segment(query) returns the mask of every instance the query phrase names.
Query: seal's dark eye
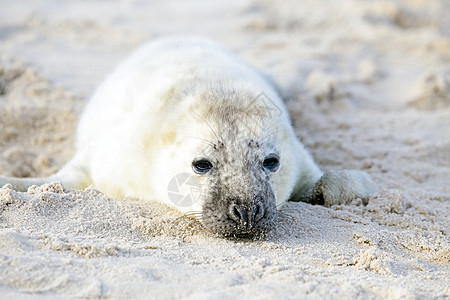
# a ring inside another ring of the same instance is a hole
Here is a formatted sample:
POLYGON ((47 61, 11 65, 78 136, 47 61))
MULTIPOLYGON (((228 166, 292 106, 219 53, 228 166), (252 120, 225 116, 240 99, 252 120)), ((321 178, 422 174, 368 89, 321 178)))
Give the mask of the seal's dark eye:
POLYGON ((196 172, 198 174, 204 174, 208 172, 212 169, 213 166, 212 166, 211 162, 205 159, 200 159, 202 160, 199 160, 192 162, 192 167, 195 173, 196 172))
POLYGON ((279 157, 275 154, 270 154, 263 162, 263 166, 270 171, 273 172, 277 171, 279 167, 279 157))

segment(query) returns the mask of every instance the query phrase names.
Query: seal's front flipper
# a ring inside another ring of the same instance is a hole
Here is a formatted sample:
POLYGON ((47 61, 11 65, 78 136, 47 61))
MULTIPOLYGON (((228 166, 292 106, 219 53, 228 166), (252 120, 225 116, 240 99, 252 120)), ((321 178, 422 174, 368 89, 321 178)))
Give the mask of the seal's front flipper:
POLYGON ((81 189, 86 187, 93 183, 89 175, 88 170, 84 167, 82 155, 86 152, 79 152, 82 154, 78 154, 70 161, 57 173, 49 177, 43 178, 20 178, 0 176, 0 187, 6 184, 11 184, 14 190, 19 191, 25 192, 30 186, 35 185, 39 186, 46 183, 55 182, 61 182, 65 188, 72 189, 81 189))
POLYGON ((0 174, 0 187, 1 187, 7 184, 11 184, 12 188, 17 191, 21 191, 23 192, 27 191, 28 187, 32 186, 33 185, 41 185, 51 181, 39 178, 18 178, 1 176, 0 174))
POLYGON ((310 203, 327 206, 338 204, 350 204, 354 199, 359 198, 366 202, 367 202, 370 195, 377 192, 378 188, 367 173, 355 170, 349 170, 335 171, 326 171, 317 182, 312 190, 311 199, 310 203))

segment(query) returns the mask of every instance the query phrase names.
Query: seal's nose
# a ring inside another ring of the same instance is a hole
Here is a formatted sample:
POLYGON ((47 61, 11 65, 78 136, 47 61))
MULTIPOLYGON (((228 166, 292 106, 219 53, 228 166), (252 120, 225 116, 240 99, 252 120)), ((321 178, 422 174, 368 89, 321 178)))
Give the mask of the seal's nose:
POLYGON ((235 204, 230 204, 229 214, 232 220, 236 222, 240 230, 251 230, 264 216, 264 206, 259 202, 251 206, 239 206, 235 204))

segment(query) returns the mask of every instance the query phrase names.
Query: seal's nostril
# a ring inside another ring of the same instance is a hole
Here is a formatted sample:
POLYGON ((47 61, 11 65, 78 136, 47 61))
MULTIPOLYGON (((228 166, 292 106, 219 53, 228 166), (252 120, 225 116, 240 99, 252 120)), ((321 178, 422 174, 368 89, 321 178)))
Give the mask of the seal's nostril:
POLYGON ((260 202, 256 204, 253 210, 253 216, 254 222, 255 224, 259 222, 264 216, 264 212, 265 213, 263 205, 260 202))
POLYGON ((240 210, 238 209, 236 205, 232 205, 233 209, 233 211, 232 209, 234 217, 238 220, 241 218, 240 210))
POLYGON ((245 226, 247 226, 248 223, 249 225, 249 214, 247 210, 238 206, 234 204, 233 203, 230 207, 231 217, 236 223, 241 224, 245 226))

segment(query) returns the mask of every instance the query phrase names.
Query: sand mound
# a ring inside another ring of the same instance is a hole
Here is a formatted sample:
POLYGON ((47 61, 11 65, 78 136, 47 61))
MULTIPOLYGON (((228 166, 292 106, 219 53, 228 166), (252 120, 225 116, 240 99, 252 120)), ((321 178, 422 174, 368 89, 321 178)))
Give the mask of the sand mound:
POLYGON ((418 92, 419 96, 411 102, 411 105, 420 109, 431 110, 439 110, 448 108, 450 105, 450 73, 445 73, 443 74, 435 74, 426 76, 419 84, 417 94, 418 92))
MULTIPOLYGON (((69 295, 83 297, 131 297, 154 285, 180 287, 180 276, 201 283, 212 277, 216 278, 204 293, 210 294, 209 289, 234 292, 237 283, 239 292, 247 296, 259 296, 259 291, 245 289, 245 284, 271 285, 273 295, 285 295, 287 287, 292 293, 305 296, 312 291, 324 297, 329 293, 327 285, 336 286, 345 278, 346 288, 336 288, 335 296, 340 297, 362 293, 369 295, 412 295, 432 292, 436 296, 445 294, 444 282, 434 281, 447 273, 450 256, 448 230, 449 216, 438 209, 431 210, 433 206, 413 206, 406 202, 404 194, 396 190, 386 190, 372 198, 366 207, 356 202, 350 206, 336 206, 331 209, 300 203, 289 203, 283 208, 277 229, 266 238, 258 241, 232 240, 215 237, 202 230, 201 225, 159 204, 110 199, 89 188, 84 191, 66 191, 58 182, 28 189, 27 193, 15 192, 7 186, 0 189, 1 229, 0 233, 2 260, 0 281, 17 291, 29 293, 69 295), (361 275, 372 283, 361 281, 361 275)), ((183 281, 183 295, 198 296, 199 287, 183 281)), ((435 198, 427 200, 441 204, 449 199, 435 198)), ((162 295, 172 295, 168 288, 162 295)))

